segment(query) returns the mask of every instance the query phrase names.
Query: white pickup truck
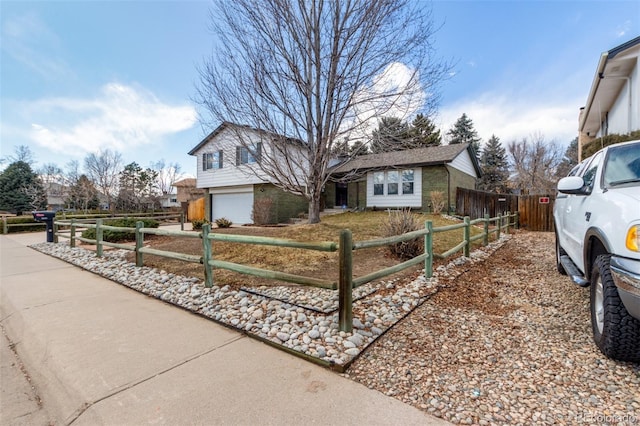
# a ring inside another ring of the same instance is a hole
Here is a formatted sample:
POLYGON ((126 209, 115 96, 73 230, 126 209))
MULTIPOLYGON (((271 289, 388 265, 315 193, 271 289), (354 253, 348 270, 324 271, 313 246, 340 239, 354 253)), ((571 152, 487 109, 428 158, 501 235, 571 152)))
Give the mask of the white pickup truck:
POLYGON ((582 162, 571 171, 568 177, 559 180, 557 187, 559 193, 554 206, 554 218, 556 237, 556 255, 558 272, 571 276, 572 281, 583 287, 590 286, 591 321, 595 343, 606 356, 617 360, 639 362, 640 358, 640 140, 608 146, 582 162))

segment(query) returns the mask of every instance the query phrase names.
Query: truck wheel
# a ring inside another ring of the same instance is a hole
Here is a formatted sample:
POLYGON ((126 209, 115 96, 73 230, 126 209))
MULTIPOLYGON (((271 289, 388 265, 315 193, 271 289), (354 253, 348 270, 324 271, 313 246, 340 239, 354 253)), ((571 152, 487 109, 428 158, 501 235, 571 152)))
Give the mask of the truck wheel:
POLYGON ((594 340, 597 346, 607 357, 621 361, 640 362, 640 321, 632 317, 624 307, 610 273, 610 255, 600 255, 596 259, 592 272, 590 291, 591 318, 594 340))
POLYGON ((566 254, 565 250, 560 246, 558 238, 556 233, 556 256, 557 270, 560 274, 564 275, 568 275, 567 274, 563 266, 560 261, 560 257, 566 254))

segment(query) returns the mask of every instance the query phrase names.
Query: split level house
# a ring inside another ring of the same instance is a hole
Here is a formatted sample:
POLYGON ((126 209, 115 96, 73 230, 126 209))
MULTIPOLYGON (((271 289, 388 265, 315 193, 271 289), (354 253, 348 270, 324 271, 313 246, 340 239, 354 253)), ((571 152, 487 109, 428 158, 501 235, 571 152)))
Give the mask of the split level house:
MULTIPOLYGON (((454 205, 457 187, 474 189, 481 172, 475 153, 469 144, 460 144, 406 150, 360 156, 344 161, 337 160, 330 171, 330 179, 323 189, 322 208, 372 209, 405 208, 426 211, 431 211, 431 191, 439 191, 443 193, 446 205, 454 205)), ((224 217, 236 224, 248 224, 253 222, 253 210, 263 197, 271 200, 271 216, 274 223, 286 222, 308 210, 308 202, 305 197, 280 190, 258 167, 273 140, 268 132, 226 122, 216 128, 188 153, 197 157, 197 187, 205 192, 205 218, 212 221, 224 217), (238 131, 242 135, 244 142, 240 144, 238 131)), ((292 145, 303 142, 291 140, 292 145)))

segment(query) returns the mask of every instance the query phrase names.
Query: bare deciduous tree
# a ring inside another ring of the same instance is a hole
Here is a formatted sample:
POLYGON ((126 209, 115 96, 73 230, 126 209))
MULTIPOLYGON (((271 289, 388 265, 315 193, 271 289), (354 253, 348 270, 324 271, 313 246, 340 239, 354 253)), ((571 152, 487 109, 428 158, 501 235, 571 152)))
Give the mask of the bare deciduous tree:
MULTIPOLYGON (((432 42, 435 30, 428 4, 406 0, 293 0, 219 0, 211 14, 212 28, 218 37, 215 54, 200 67, 200 81, 195 99, 210 115, 200 119, 205 126, 213 127, 220 122, 232 122, 263 130, 263 147, 258 172, 284 190, 304 196, 309 200, 309 223, 319 222, 321 191, 326 182, 334 143, 366 133, 369 119, 404 111, 408 113, 420 110, 429 116, 438 103, 437 86, 446 77, 451 66, 435 57, 432 42)), ((255 142, 238 125, 236 135, 240 144, 251 150, 255 142)))
POLYGON ((85 158, 85 170, 88 177, 94 184, 99 191, 106 197, 110 209, 114 208, 114 201, 118 192, 119 173, 122 168, 122 157, 120 153, 108 149, 101 150, 97 153, 88 154, 85 158))
POLYGON ((174 183, 181 178, 181 166, 177 163, 166 163, 164 159, 162 159, 151 165, 151 168, 157 172, 156 185, 161 194, 171 194, 173 189, 174 183))
POLYGON ((524 138, 520 141, 513 141, 508 144, 507 149, 510 157, 512 169, 511 181, 513 186, 525 194, 551 194, 555 192, 555 187, 557 180, 556 170, 562 161, 563 157, 563 152, 561 147, 554 141, 547 142, 542 134, 537 133, 528 138, 524 138))

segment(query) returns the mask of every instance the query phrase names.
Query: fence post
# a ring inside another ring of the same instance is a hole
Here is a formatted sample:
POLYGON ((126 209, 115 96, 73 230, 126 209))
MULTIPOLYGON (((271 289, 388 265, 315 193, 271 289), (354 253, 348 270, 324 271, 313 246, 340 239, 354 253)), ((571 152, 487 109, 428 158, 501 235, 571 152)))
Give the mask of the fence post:
POLYGON ((136 267, 143 267, 143 253, 141 252, 142 246, 143 248, 144 235, 141 230, 144 226, 144 222, 140 221, 136 221, 136 226, 135 236, 136 242, 136 250, 135 248, 136 256, 136 267))
POLYGON ((103 253, 103 247, 102 242, 103 238, 102 219, 97 219, 96 222, 96 253, 97 257, 102 257, 103 253))
POLYGON ((210 230, 210 224, 203 224, 202 229, 201 236, 203 244, 203 258, 202 260, 204 268, 205 282, 205 287, 213 287, 213 274, 212 267, 209 262, 212 258, 211 242, 208 237, 210 230))
POLYGON ((465 226, 463 235, 465 242, 463 253, 465 257, 469 257, 470 255, 470 222, 470 217, 465 215, 464 220, 465 226))
POLYGON ((507 211, 506 214, 506 226, 505 233, 508 234, 509 234, 509 230, 511 215, 509 211, 507 211))
POLYGON ((429 255, 425 260, 425 274, 426 278, 431 278, 433 275, 433 226, 432 221, 425 221, 425 228, 427 229, 427 233, 424 238, 424 251, 429 255))
POLYGON ((73 248, 75 247, 75 233, 76 229, 74 221, 74 219, 71 219, 70 224, 70 247, 73 248))
POLYGON ((2 217, 3 227, 3 234, 6 235, 8 234, 7 217, 5 216, 2 217))
POLYGON ((485 213, 484 218, 483 242, 483 246, 487 246, 489 242, 489 229, 490 215, 487 213, 485 213))
POLYGON ((339 281, 339 331, 352 332, 353 328, 352 295, 352 272, 353 262, 352 255, 353 247, 352 234, 350 230, 342 230, 340 234, 339 251, 339 266, 340 270, 339 281))
POLYGON ((55 221, 55 219, 54 218, 53 225, 53 243, 57 243, 59 242, 58 237, 59 226, 58 225, 55 221))
POLYGON ((184 231, 184 212, 181 212, 180 215, 180 220, 181 230, 184 231))
POLYGON ((501 213, 498 213, 497 218, 497 227, 496 240, 499 240, 500 238, 502 223, 502 217, 501 213))

